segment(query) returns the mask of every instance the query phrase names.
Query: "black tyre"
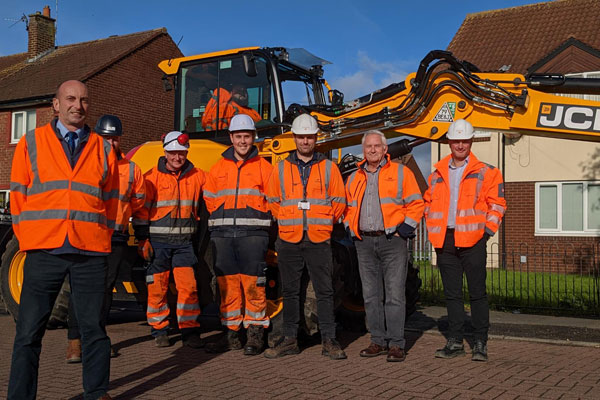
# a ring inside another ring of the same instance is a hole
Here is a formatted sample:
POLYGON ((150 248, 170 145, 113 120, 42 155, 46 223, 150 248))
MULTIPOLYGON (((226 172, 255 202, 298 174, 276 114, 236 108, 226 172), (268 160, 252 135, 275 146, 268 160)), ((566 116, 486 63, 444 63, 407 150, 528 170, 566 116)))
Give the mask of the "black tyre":
MULTIPOLYGON (((7 243, 6 248, 2 256, 0 268, 0 293, 5 304, 6 309, 13 317, 15 321, 18 319, 18 312, 23 280, 24 263, 26 257, 26 253, 19 251, 19 243, 15 236, 7 243)), ((68 305, 70 290, 67 278, 60 291, 52 311, 48 325, 48 328, 56 328, 62 326, 66 326, 68 311, 68 305)))

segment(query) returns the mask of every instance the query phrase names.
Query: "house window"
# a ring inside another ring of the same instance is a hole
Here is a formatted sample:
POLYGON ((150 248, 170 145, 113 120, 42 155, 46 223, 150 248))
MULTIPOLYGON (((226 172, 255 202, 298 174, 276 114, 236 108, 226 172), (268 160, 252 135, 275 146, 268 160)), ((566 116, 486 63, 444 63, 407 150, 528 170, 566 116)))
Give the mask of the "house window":
POLYGON ((10 199, 9 200, 9 195, 10 191, 8 190, 0 190, 0 212, 1 214, 4 210, 8 208, 7 206, 10 199))
POLYGON ((26 110, 16 111, 12 113, 12 128, 11 143, 17 143, 24 134, 29 131, 35 129, 36 125, 36 113, 35 108, 31 110, 26 110))
POLYGON ((545 182, 536 184, 536 221, 535 234, 542 236, 600 236, 600 182, 545 182))

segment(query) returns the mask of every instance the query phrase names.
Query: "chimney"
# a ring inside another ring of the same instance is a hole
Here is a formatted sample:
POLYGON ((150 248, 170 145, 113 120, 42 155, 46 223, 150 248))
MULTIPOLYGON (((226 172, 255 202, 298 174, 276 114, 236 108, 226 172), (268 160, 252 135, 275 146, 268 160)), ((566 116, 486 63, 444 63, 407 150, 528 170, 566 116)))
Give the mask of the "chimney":
POLYGON ((38 11, 34 14, 29 15, 29 23, 28 30, 29 34, 28 51, 28 59, 32 61, 49 52, 55 48, 55 19, 50 18, 50 10, 49 6, 45 6, 43 10, 43 14, 38 11))

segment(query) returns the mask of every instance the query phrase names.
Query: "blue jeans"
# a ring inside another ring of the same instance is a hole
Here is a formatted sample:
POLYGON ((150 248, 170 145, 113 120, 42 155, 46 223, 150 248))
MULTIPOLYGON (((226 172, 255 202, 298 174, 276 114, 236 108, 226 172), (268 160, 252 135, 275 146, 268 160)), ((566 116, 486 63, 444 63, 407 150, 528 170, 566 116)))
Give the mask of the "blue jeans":
POLYGON ((367 322, 371 337, 371 341, 381 346, 397 346, 404 349, 405 345, 404 330, 406 309, 405 288, 407 273, 407 241, 399 236, 393 236, 388 239, 384 234, 380 236, 363 236, 363 240, 355 240, 359 264, 359 270, 361 281, 367 322))
POLYGON ((55 301, 66 275, 70 276, 71 291, 82 337, 82 356, 84 399, 96 399, 104 395, 108 389, 110 368, 110 341, 101 322, 101 314, 105 295, 106 265, 106 256, 88 256, 72 254, 54 255, 41 251, 29 251, 25 260, 23 288, 21 294, 8 390, 8 399, 36 399, 39 361, 45 328, 55 301))

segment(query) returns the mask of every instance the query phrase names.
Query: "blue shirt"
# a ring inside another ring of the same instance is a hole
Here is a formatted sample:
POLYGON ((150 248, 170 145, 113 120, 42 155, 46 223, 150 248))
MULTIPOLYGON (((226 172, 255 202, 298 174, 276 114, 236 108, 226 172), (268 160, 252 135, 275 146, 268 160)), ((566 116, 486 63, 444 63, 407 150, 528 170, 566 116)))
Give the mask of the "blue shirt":
MULTIPOLYGON (((65 141, 66 143, 67 141, 66 136, 68 132, 71 132, 60 122, 62 121, 58 120, 56 126, 65 141)), ((81 136, 83 130, 84 129, 80 128, 76 130, 75 131, 73 131, 77 133, 77 137, 75 140, 75 147, 76 149, 79 143, 79 139, 81 136)))
POLYGON ((448 214, 447 227, 450 228, 454 228, 455 224, 460 183, 466 166, 468 163, 468 156, 467 158, 462 166, 458 167, 453 166, 452 157, 449 162, 449 174, 450 196, 450 201, 448 214))

